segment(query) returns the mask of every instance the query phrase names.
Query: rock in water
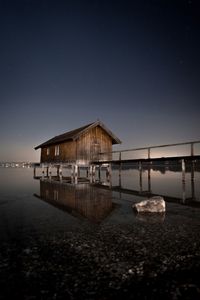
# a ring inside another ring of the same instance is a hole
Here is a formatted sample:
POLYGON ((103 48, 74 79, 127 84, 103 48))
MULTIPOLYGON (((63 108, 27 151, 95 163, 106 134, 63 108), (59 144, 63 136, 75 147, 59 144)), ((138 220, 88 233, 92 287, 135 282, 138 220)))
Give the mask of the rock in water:
POLYGON ((132 207, 139 213, 159 213, 164 213, 166 209, 165 206, 165 202, 163 197, 159 196, 155 196, 148 199, 142 201, 133 205, 132 207))

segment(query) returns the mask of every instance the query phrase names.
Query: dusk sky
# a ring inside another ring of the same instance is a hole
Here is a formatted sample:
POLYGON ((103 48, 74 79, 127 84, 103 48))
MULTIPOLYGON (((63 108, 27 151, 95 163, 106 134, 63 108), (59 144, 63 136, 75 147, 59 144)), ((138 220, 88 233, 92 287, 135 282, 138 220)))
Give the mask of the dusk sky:
POLYGON ((115 150, 161 144, 200 140, 199 124, 200 113, 200 12, 197 1, 189 0, 117 0, 113 1, 105 0, 70 0, 0 0, 0 105, 1 109, 0 124, 0 161, 39 161, 40 151, 35 151, 34 147, 54 136, 82 126, 100 119, 118 137, 122 140, 122 145, 113 147, 115 150))

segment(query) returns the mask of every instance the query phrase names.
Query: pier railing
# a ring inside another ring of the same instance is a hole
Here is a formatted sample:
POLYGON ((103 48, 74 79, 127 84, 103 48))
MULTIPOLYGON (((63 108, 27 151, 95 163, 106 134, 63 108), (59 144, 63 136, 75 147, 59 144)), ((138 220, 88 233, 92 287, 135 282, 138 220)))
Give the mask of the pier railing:
POLYGON ((198 155, 199 157, 200 153, 200 150, 195 149, 195 145, 199 144, 200 146, 200 140, 197 141, 185 142, 180 143, 168 144, 152 146, 123 150, 119 150, 110 152, 104 152, 99 154, 99 162, 108 161, 108 156, 110 161, 117 161, 141 159, 148 159, 150 160, 156 157, 157 158, 162 158, 168 157, 170 160, 170 157, 176 157, 189 156, 194 157, 198 155), (161 148, 168 148, 167 150, 174 148, 174 147, 178 147, 179 148, 178 152, 176 149, 176 155, 174 150, 173 155, 167 155, 166 157, 167 152, 163 154, 156 154, 152 154, 153 150, 158 150, 161 148), (135 153, 138 151, 139 155, 136 159, 135 157, 135 153), (186 154, 182 155, 183 150, 187 153, 186 154), (186 146, 186 149, 183 149, 183 147, 184 146, 186 146))

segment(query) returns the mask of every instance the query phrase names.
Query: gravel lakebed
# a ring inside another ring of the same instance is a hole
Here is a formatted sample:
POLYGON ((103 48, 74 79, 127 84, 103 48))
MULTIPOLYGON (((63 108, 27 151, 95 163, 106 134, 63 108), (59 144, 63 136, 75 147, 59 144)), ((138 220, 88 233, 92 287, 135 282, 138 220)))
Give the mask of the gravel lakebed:
POLYGON ((12 299, 17 297, 21 299, 112 299, 120 298, 129 299, 200 299, 200 249, 198 212, 192 219, 192 209, 187 216, 187 209, 183 209, 186 217, 171 213, 171 218, 167 218, 162 222, 147 222, 139 220, 131 224, 112 224, 104 222, 100 224, 91 224, 86 222, 77 230, 62 232, 40 234, 32 233, 21 235, 1 243, 0 262, 0 282, 1 288, 0 299, 12 299))

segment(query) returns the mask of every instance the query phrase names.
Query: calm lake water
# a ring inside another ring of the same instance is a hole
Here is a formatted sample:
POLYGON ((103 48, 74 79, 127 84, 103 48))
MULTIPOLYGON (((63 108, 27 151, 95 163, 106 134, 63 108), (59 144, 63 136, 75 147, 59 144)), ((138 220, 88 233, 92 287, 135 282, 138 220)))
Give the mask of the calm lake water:
MULTIPOLYGON (((101 174, 101 180, 104 185, 116 187, 120 186, 125 189, 141 192, 141 195, 121 192, 113 191, 109 188, 105 189, 89 183, 83 182, 76 184, 72 184, 56 180, 42 179, 33 179, 33 168, 0 168, 0 240, 22 237, 29 232, 37 235, 44 234, 52 234, 59 231, 76 230, 84 224, 117 223, 133 223, 137 221, 137 216, 133 214, 132 204, 146 198, 144 191, 148 191, 149 185, 152 193, 160 195, 172 197, 176 210, 179 210, 181 206, 190 206, 199 209, 200 203, 200 173, 197 166, 194 166, 193 171, 189 165, 186 169, 185 181, 183 183, 181 170, 173 166, 168 166, 164 168, 162 166, 152 167, 150 174, 150 182, 149 184, 148 170, 144 168, 140 177, 139 171, 133 167, 123 169, 120 178, 118 169, 112 171, 112 177, 111 182, 106 181, 106 173, 104 169, 101 174)), ((65 169, 63 173, 64 176, 69 175, 70 170, 65 169)), ((84 176, 86 170, 81 170, 81 176, 84 176)))
POLYGON ((186 166, 186 175, 182 175, 180 166, 153 166, 140 170, 135 166, 123 168, 119 177, 119 170, 113 168, 111 178, 106 175, 106 169, 102 170, 100 178, 98 172, 91 182, 83 178, 86 174, 86 170, 81 170, 82 179, 77 183, 71 181, 69 169, 63 169, 62 182, 56 174, 56 170, 52 171, 51 178, 41 178, 42 170, 38 169, 33 179, 33 168, 0 168, 0 299, 80 299, 85 300, 122 298, 127 299, 199 299, 200 249, 199 235, 200 223, 200 177, 199 166, 186 166), (136 214, 132 208, 133 204, 146 198, 150 193, 163 195, 166 201, 166 214, 136 214))

